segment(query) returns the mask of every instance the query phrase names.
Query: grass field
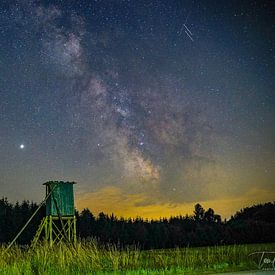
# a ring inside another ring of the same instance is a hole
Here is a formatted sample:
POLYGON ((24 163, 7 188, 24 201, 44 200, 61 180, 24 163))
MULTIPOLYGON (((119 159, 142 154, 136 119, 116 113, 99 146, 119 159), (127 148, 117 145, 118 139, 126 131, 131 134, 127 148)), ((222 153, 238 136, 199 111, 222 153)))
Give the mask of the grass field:
POLYGON ((95 241, 87 242, 78 243, 75 248, 64 244, 51 248, 45 244, 40 244, 34 250, 20 248, 15 246, 5 252, 5 246, 0 247, 0 274, 130 274, 132 275, 139 274, 210 274, 230 271, 253 270, 257 269, 257 265, 247 255, 256 251, 275 251, 275 244, 236 245, 194 248, 188 248, 157 250, 142 251, 135 248, 127 248, 119 251, 115 246, 108 246, 104 248, 99 248, 95 241))

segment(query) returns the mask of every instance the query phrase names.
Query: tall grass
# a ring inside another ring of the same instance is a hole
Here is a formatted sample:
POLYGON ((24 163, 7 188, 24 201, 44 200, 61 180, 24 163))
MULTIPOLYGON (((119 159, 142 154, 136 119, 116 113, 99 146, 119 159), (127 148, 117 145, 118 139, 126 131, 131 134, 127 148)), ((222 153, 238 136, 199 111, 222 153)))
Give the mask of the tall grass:
POLYGON ((4 245, 0 249, 0 274, 134 274, 176 274, 209 273, 229 271, 246 270, 256 269, 256 266, 247 255, 256 251, 275 251, 275 244, 240 245, 190 248, 142 251, 134 247, 119 250, 116 246, 110 245, 101 248, 94 240, 87 242, 78 242, 76 247, 64 244, 59 245, 52 248, 45 243, 41 243, 33 249, 25 249, 15 246, 6 252, 4 245))

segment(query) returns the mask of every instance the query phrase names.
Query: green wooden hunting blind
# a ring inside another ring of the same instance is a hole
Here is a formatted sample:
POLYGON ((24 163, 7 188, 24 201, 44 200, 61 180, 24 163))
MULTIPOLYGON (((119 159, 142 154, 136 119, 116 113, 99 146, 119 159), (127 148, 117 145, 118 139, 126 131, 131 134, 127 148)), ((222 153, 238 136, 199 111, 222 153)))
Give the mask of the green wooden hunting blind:
POLYGON ((43 231, 44 231, 45 240, 49 242, 50 246, 56 243, 63 241, 71 242, 76 243, 76 221, 74 203, 74 199, 73 186, 75 182, 51 181, 42 184, 46 186, 46 215, 41 222, 32 243, 32 247, 36 244, 39 238, 43 231))
POLYGON ((76 245, 76 221, 74 203, 74 199, 73 186, 76 182, 50 181, 42 184, 46 186, 46 196, 43 201, 35 211, 23 227, 8 246, 7 250, 13 245, 34 217, 46 202, 46 216, 42 219, 39 227, 33 239, 31 246, 35 246, 40 237, 44 233, 44 239, 49 242, 50 246, 57 243, 64 241, 71 242, 76 245))

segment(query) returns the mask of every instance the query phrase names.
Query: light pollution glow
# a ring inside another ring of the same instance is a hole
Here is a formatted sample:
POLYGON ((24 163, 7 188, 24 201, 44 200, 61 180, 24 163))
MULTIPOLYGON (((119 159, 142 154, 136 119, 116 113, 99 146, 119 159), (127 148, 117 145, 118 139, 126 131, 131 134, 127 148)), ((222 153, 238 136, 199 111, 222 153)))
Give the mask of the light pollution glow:
MULTIPOLYGON (((141 194, 131 194, 125 195, 120 188, 111 186, 100 189, 98 192, 93 192, 77 197, 76 202, 77 209, 82 210, 85 208, 89 208, 95 216, 102 212, 106 214, 114 214, 118 217, 130 218, 141 217, 145 219, 156 219, 180 215, 184 216, 187 214, 192 216, 194 209, 194 205, 198 202, 180 203, 156 203, 144 206, 138 204, 143 202, 147 197, 149 195, 141 194)), ((228 218, 242 208, 256 204, 274 200, 275 194, 275 190, 257 189, 253 189, 241 195, 203 201, 198 201, 206 209, 210 208, 214 209, 216 213, 220 214, 224 218, 228 218)))

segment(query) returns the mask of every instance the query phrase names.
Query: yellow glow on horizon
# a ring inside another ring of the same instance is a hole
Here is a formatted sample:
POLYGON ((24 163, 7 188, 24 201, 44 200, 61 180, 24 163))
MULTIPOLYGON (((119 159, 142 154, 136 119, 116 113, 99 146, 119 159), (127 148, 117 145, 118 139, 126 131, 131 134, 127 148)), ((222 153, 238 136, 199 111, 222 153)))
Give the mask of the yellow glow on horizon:
POLYGON ((200 203, 204 208, 204 209, 213 208, 217 214, 220 214, 224 218, 228 218, 242 208, 256 204, 275 200, 275 191, 263 189, 253 189, 243 195, 236 197, 227 197, 213 200, 201 201, 195 201, 191 203, 163 203, 146 205, 142 205, 142 202, 147 198, 145 194, 141 193, 137 194, 124 194, 120 188, 112 186, 108 186, 94 192, 88 193, 77 198, 76 203, 77 209, 81 211, 85 208, 89 208, 93 214, 97 214, 101 212, 108 214, 114 213, 117 217, 133 218, 138 216, 147 219, 158 219, 162 217, 167 217, 181 215, 192 214, 196 203, 200 203))

